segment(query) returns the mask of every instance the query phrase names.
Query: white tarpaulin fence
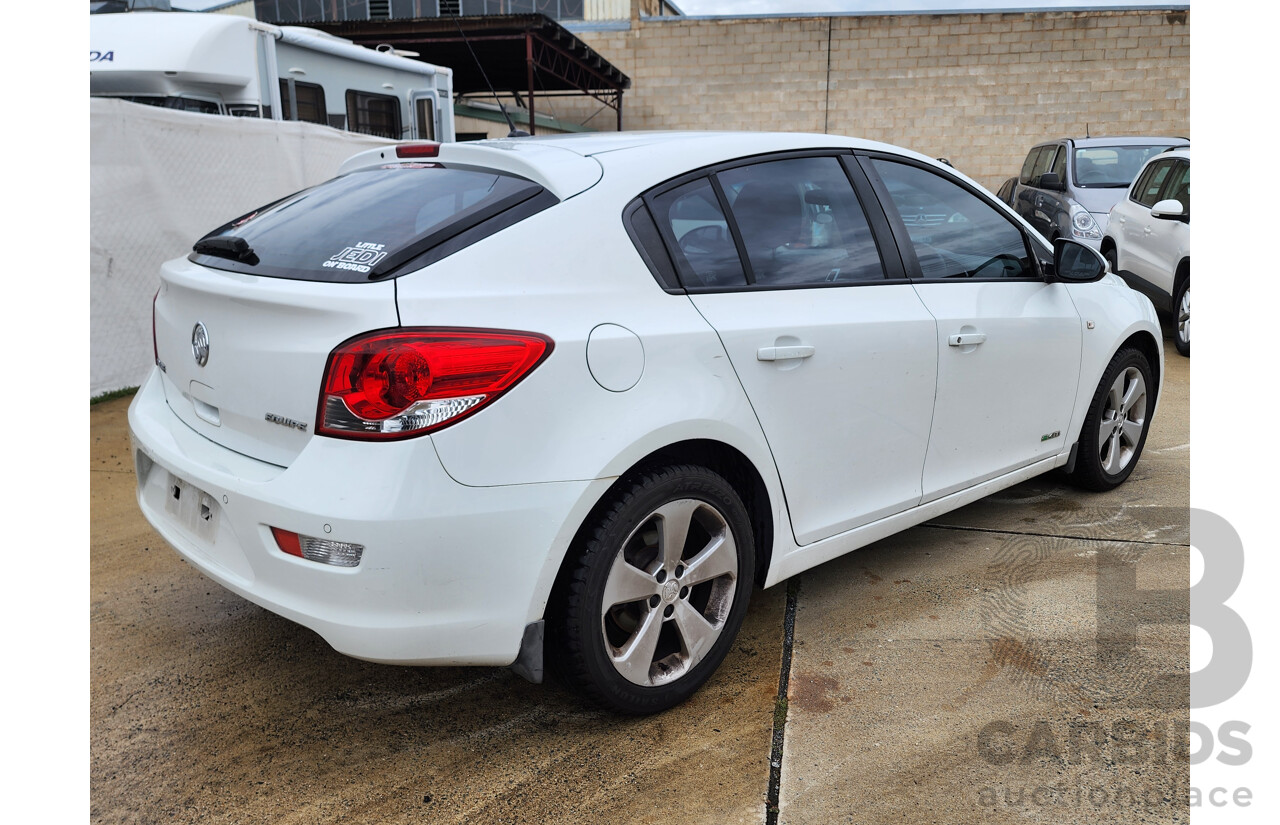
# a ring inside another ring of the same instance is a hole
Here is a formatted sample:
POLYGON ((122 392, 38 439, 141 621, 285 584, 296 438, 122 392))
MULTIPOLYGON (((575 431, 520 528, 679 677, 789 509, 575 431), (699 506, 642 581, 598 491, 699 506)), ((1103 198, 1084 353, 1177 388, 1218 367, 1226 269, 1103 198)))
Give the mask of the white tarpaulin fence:
POLYGON ((284 196, 333 177, 341 162, 356 152, 390 142, 383 139, 349 133, 314 124, 237 118, 173 111, 115 100, 91 98, 90 287, 91 307, 90 396, 142 383, 153 362, 151 335, 151 302, 158 285, 158 271, 163 261, 187 255, 196 239, 231 219, 284 196))

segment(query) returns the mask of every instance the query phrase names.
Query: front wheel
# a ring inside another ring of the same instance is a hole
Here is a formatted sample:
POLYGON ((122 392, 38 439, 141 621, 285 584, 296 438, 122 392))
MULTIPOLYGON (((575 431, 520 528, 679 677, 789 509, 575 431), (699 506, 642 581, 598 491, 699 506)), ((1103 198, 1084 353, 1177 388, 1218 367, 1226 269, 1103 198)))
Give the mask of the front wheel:
POLYGON ((624 482, 596 517, 570 564, 552 607, 550 664, 573 688, 614 711, 637 715, 661 712, 685 700, 709 678, 727 654, 745 616, 753 580, 754 542, 748 513, 731 485, 717 474, 703 467, 684 465, 649 471, 624 482))
POLYGON ((1096 390, 1082 429, 1073 479, 1085 488, 1098 491, 1110 490, 1124 482, 1133 471, 1145 443, 1155 403, 1155 389, 1150 364, 1140 351, 1126 348, 1121 350, 1113 357, 1096 390))
POLYGON ((1179 286, 1174 297, 1175 329, 1175 345, 1177 350, 1181 355, 1190 357, 1190 299, 1189 278, 1186 278, 1179 286))

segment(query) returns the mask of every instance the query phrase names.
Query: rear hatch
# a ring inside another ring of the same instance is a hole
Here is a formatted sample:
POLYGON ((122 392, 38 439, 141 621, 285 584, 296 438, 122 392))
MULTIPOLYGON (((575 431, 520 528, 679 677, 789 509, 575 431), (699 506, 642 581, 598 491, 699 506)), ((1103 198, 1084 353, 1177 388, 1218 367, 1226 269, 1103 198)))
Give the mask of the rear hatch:
POLYGON ((186 424, 218 444, 263 461, 287 467, 313 436, 325 364, 334 347, 357 334, 399 325, 394 278, 440 258, 522 216, 557 202, 543 187, 524 178, 474 167, 449 169, 436 163, 390 163, 349 173, 232 221, 198 241, 190 258, 172 261, 163 266, 154 315, 157 359, 163 371, 168 404, 186 424))

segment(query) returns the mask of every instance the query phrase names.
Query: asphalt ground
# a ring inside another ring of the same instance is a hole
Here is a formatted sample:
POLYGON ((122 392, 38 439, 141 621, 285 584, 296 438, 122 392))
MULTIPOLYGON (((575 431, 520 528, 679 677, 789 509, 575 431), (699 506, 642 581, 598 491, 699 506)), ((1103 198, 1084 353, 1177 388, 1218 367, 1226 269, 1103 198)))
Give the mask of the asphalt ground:
POLYGON ((90 813, 93 822, 661 823, 1098 822, 1187 822, 1189 623, 1189 362, 1167 341, 1166 375, 1156 419, 1136 471, 1126 484, 1107 494, 1082 493, 1054 475, 1042 476, 755 594, 746 622, 726 663, 691 701, 655 718, 620 718, 585 706, 555 684, 534 686, 504 668, 391 668, 355 661, 333 652, 319 637, 224 590, 181 561, 137 512, 126 420, 127 398, 91 406, 90 813))

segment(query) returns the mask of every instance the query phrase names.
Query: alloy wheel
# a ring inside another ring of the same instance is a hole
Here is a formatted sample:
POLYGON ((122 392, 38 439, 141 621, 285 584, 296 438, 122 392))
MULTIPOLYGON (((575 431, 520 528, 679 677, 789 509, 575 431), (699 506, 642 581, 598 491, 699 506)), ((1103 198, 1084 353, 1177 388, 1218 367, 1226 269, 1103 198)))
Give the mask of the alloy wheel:
POLYGON ((643 686, 657 686, 675 680, 697 665, 708 653, 722 633, 730 613, 738 583, 739 554, 725 516, 711 504, 686 497, 659 506, 632 531, 614 559, 605 584, 600 617, 607 656, 619 674, 632 683, 643 686))
POLYGON ((1098 439, 1102 467, 1107 474, 1115 475, 1125 469, 1137 454, 1145 428, 1147 410, 1146 383, 1141 371, 1134 367, 1128 367, 1117 376, 1106 396, 1099 426, 1098 439))
POLYGON ((1182 343, 1189 344, 1190 338, 1190 290, 1188 286, 1183 292, 1181 298, 1177 312, 1177 333, 1182 343))

